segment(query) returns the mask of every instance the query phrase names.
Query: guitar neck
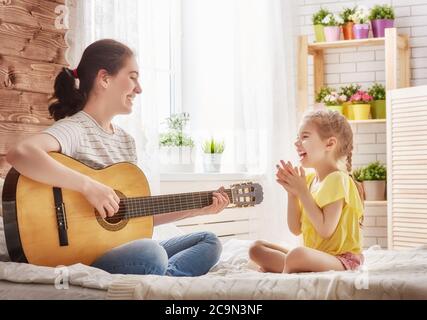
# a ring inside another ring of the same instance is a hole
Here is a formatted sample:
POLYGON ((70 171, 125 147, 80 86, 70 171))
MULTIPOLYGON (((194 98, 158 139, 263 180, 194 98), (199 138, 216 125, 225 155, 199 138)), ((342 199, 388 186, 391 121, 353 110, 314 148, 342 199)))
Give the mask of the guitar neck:
MULTIPOLYGON (((175 194, 164 195, 143 197, 122 198, 119 205, 120 207, 120 211, 125 213, 126 218, 149 216, 167 213, 201 208, 212 204, 212 198, 214 191, 207 191, 203 192, 199 192, 175 194)), ((231 202, 232 200, 232 194, 231 189, 225 189, 225 190, 231 202)))

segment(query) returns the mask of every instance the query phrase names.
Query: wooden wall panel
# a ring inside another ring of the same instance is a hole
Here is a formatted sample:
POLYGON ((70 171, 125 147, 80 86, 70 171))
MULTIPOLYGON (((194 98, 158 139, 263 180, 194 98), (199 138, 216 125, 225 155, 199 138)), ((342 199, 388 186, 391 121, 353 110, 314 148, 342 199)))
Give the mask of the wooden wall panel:
POLYGON ((55 78, 63 66, 58 64, 30 60, 12 56, 0 56, 0 89, 5 89, 3 88, 25 91, 43 93, 52 93, 55 78))
POLYGON ((47 107, 50 94, 43 94, 31 92, 22 92, 15 90, 10 90, 0 89, 0 122, 7 122, 26 123, 42 125, 50 125, 54 121, 50 119, 47 107))
POLYGON ((0 0, 0 153, 0 176, 4 177, 11 166, 5 161, 5 156, 10 147, 14 145, 19 141, 40 131, 54 122, 48 115, 48 103, 53 91, 54 79, 63 66, 69 66, 64 56, 67 49, 65 39, 66 29, 55 27, 55 21, 59 21, 58 15, 64 12, 54 10, 65 4, 65 0, 0 0))
POLYGON ((2 44, 0 48, 0 55, 16 56, 28 59, 50 62, 54 62, 65 65, 68 63, 65 60, 65 51, 67 48, 63 35, 46 31, 42 31, 38 28, 35 27, 21 26, 9 23, 2 23, 0 26, 0 43, 2 44))
POLYGON ((26 26, 37 27, 43 30, 47 30, 63 34, 65 34, 66 30, 61 28, 59 29, 55 27, 55 21, 59 15, 55 12, 55 8, 60 4, 52 1, 40 0, 2 0, 0 3, 0 20, 3 22, 26 26))

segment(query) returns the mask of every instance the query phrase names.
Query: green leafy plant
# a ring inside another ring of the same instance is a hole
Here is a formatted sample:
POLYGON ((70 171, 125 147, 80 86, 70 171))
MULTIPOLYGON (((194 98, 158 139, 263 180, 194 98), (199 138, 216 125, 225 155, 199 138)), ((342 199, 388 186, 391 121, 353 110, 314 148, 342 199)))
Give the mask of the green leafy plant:
POLYGON ((361 179, 363 178, 362 173, 363 168, 358 168, 353 170, 352 175, 354 179, 355 180, 359 182, 360 182, 364 181, 361 179))
POLYGON ((216 139, 212 138, 210 139, 205 141, 202 146, 204 153, 212 153, 210 154, 217 153, 223 153, 225 146, 223 141, 219 142, 214 140, 216 139))
POLYGON ((376 5, 371 9, 369 17, 370 20, 381 19, 394 19, 395 17, 394 10, 392 6, 384 4, 386 5, 376 5))
POLYGON ((346 96, 347 99, 345 100, 349 101, 350 98, 361 89, 361 85, 357 84, 351 84, 349 85, 340 87, 338 92, 340 96, 342 95, 346 96))
POLYGON ((335 89, 331 87, 322 87, 318 93, 317 92, 315 101, 318 103, 320 103, 324 101, 324 99, 326 96, 331 94, 335 89))
POLYGON ((386 166, 382 164, 379 161, 373 162, 362 168, 360 170, 357 174, 357 178, 353 171, 354 176, 357 181, 363 181, 382 180, 386 180, 387 173, 386 170, 386 166))
POLYGON ((386 98, 386 90, 384 85, 378 83, 374 83, 368 90, 369 95, 371 95, 372 96, 374 100, 385 100, 386 98))
POLYGON ((159 140, 160 146, 165 146, 192 147, 194 146, 194 142, 191 137, 187 136, 184 131, 185 127, 189 121, 190 118, 188 113, 177 113, 179 114, 174 114, 167 118, 166 119, 168 128, 168 132, 161 134, 159 140))
POLYGON ((352 16, 356 13, 357 6, 356 6, 352 8, 344 8, 342 12, 340 13, 340 17, 343 19, 344 23, 351 22, 353 22, 352 16))
POLYGON ((313 25, 317 25, 322 24, 322 20, 331 12, 323 8, 322 7, 319 11, 314 14, 313 13, 312 19, 313 25))

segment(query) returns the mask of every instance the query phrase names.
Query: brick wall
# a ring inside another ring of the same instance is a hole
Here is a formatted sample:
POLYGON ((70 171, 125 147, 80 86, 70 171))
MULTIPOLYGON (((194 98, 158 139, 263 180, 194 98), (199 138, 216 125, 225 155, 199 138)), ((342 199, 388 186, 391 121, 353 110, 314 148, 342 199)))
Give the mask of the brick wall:
POLYGON ((362 231, 363 235, 363 244, 364 248, 369 248, 370 246, 378 244, 383 248, 387 248, 387 206, 380 204, 370 203, 366 203, 365 208, 364 219, 362 231))
MULTIPOLYGON (((411 86, 427 85, 427 0, 366 0, 362 1, 330 0, 297 0, 298 20, 299 25, 298 32, 309 36, 308 41, 313 43, 314 37, 313 27, 311 19, 313 14, 322 7, 326 8, 334 13, 338 13, 345 7, 349 7, 358 4, 370 8, 377 4, 389 4, 394 7, 396 16, 395 23, 399 34, 406 34, 410 35, 411 57, 411 86)), ((384 46, 379 46, 336 49, 330 49, 325 52, 325 85, 338 87, 352 83, 360 83, 365 89, 374 82, 385 83, 384 58, 384 46)), ((359 167, 376 160, 386 163, 386 123, 371 123, 369 124, 352 124, 354 135, 355 146, 353 158, 353 167, 359 167)), ((368 204, 366 207, 364 228, 365 246, 376 244, 386 247, 387 241, 386 214, 386 206, 378 204, 368 204)), ((309 104, 313 103, 313 79, 312 56, 309 57, 309 104)))

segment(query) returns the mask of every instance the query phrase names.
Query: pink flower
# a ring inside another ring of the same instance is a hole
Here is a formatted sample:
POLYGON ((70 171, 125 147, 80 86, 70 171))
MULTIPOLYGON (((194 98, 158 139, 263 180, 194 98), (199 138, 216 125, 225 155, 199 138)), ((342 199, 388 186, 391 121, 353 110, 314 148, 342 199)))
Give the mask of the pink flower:
POLYGON ((373 97, 366 92, 361 90, 357 91, 355 94, 351 96, 350 101, 354 103, 357 102, 362 102, 366 103, 369 102, 373 100, 373 97))

